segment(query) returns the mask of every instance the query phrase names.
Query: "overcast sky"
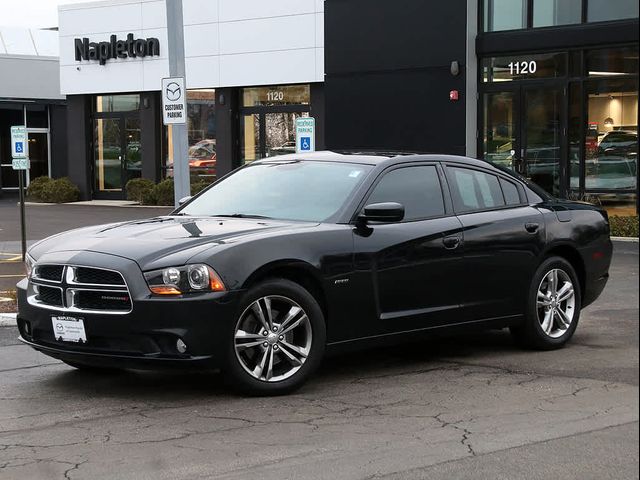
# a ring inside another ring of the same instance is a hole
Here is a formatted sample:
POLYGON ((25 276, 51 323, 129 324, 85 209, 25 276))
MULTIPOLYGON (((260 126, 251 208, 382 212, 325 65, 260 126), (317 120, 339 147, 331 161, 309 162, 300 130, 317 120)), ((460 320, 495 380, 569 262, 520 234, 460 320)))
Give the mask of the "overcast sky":
POLYGON ((57 6, 61 4, 76 3, 83 3, 91 0, 0 0, 0 25, 5 26, 14 26, 41 28, 58 27, 57 6))

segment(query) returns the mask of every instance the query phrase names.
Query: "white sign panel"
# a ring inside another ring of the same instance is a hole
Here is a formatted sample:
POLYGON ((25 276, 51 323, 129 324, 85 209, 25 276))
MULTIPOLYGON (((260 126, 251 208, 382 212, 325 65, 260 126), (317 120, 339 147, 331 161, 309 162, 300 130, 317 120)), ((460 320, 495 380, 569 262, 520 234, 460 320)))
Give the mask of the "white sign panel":
POLYGON ((28 158, 28 148, 27 135, 25 126, 12 126, 10 130, 11 132, 11 150, 12 158, 28 158))
POLYGON ((163 121, 164 125, 175 124, 185 124, 187 119, 187 108, 185 84, 184 77, 176 77, 172 78, 166 78, 162 79, 162 99, 163 121))
POLYGON ((296 153, 315 152, 315 119, 312 117, 300 117, 296 119, 296 153))
POLYGON ((30 160, 26 158, 14 158, 12 161, 12 166, 13 170, 29 170, 30 168, 30 160))

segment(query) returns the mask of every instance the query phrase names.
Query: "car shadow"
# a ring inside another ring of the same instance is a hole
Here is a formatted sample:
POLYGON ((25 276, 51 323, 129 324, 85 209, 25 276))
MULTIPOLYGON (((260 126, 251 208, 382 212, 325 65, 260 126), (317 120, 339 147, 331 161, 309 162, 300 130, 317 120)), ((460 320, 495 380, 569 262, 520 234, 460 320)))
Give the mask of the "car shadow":
MULTIPOLYGON (((312 388, 303 387, 301 393, 320 392, 323 384, 342 383, 346 385, 366 376, 384 376, 398 370, 409 370, 431 364, 437 369, 440 362, 462 361, 482 357, 487 354, 525 352, 517 346, 508 332, 504 331, 489 331, 451 336, 434 337, 424 340, 333 355, 325 358, 319 370, 311 380, 312 388)), ((168 405, 206 399, 236 398, 241 396, 230 387, 218 371, 152 371, 130 370, 84 371, 70 368, 59 373, 47 376, 44 381, 49 388, 73 397, 114 398, 157 403, 168 405)))

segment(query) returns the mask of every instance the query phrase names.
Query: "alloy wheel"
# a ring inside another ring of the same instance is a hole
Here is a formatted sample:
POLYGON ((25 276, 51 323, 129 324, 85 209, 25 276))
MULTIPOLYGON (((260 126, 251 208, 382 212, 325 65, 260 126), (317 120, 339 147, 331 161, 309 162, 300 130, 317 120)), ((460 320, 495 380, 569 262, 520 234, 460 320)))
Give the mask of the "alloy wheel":
POLYGON ((259 298, 247 307, 238 320, 234 333, 234 344, 236 356, 244 370, 257 380, 268 382, 276 382, 284 380, 292 376, 302 367, 310 353, 312 342, 312 330, 310 321, 306 313, 298 303, 284 296, 273 295, 259 298))
POLYGON ((543 332, 548 336, 552 338, 557 338, 562 336, 569 328, 573 320, 575 313, 575 303, 576 303, 574 286, 570 276, 563 269, 551 269, 543 278, 539 286, 537 293, 537 317, 543 332))

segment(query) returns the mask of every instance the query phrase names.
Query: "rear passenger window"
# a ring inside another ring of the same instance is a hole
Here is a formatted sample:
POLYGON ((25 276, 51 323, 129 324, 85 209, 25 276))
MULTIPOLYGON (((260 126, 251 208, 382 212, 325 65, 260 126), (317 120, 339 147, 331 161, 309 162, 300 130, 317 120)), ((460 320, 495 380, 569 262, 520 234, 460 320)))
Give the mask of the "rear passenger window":
POLYGON ((517 187, 512 183, 503 179, 500 179, 500 184, 502 188, 504 195, 505 200, 507 205, 517 205, 521 203, 519 192, 517 187))
POLYGON ((451 187, 454 206, 457 212, 464 212, 483 209, 501 207, 505 205, 503 194, 497 177, 493 175, 478 171, 464 168, 450 167, 448 169, 450 179, 452 184, 451 187))
POLYGON ((376 186, 366 204, 389 202, 396 202, 402 204, 405 209, 405 221, 444 215, 445 212, 442 191, 437 171, 435 166, 415 166, 395 169, 386 174, 376 186))

